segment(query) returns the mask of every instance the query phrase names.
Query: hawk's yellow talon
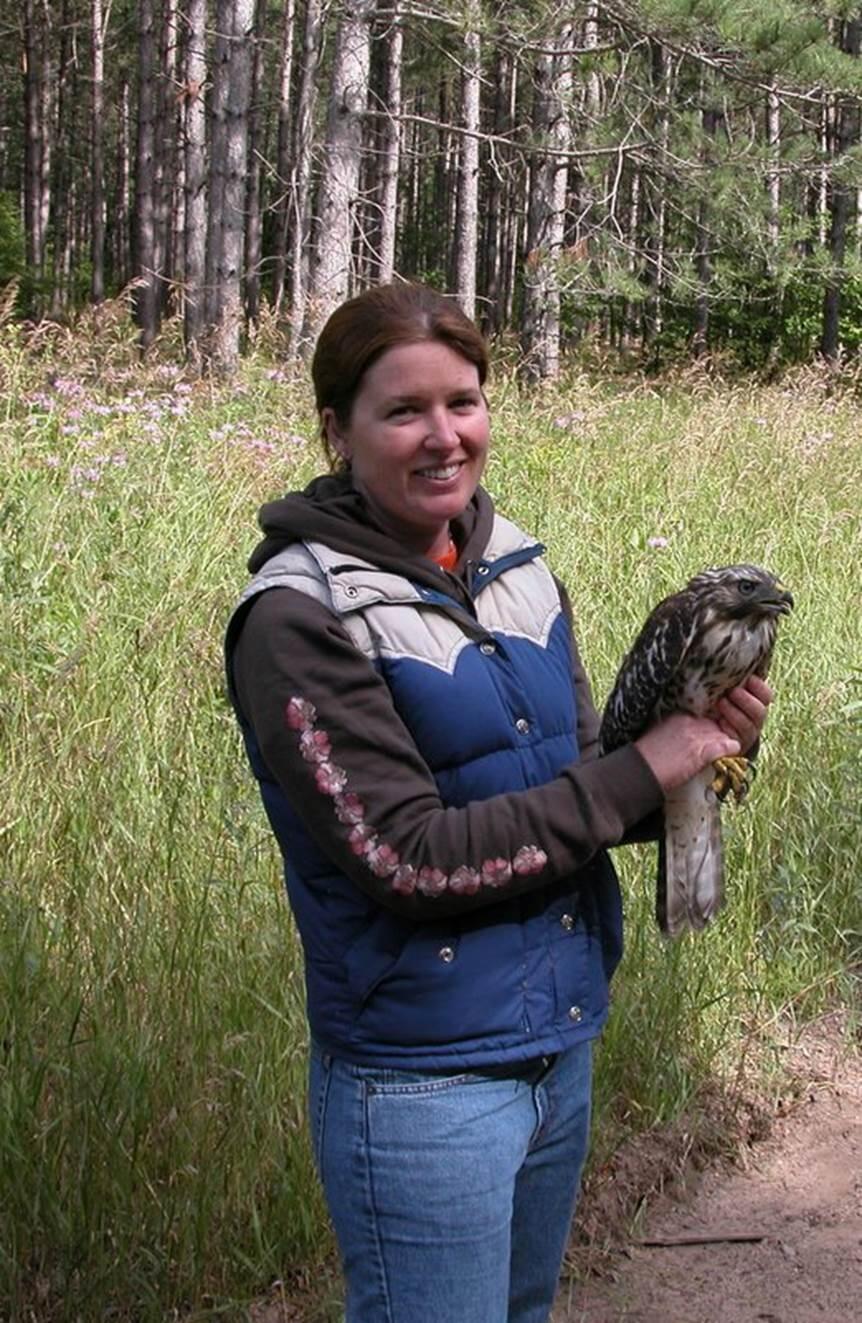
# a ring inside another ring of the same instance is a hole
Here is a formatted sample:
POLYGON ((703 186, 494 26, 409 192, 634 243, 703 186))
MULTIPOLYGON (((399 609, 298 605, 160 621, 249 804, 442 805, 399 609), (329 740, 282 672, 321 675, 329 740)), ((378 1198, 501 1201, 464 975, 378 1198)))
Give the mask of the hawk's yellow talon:
POLYGON ((716 759, 713 764, 716 774, 710 786, 719 800, 723 801, 732 790, 736 802, 740 802, 745 796, 750 786, 749 775, 751 765, 745 756, 730 756, 716 759))

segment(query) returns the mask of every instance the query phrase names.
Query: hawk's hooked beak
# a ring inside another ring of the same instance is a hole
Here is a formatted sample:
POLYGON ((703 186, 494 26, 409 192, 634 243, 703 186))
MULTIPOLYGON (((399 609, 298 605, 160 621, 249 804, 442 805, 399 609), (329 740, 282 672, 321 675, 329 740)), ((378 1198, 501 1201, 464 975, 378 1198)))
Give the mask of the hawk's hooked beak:
POLYGON ((770 608, 779 614, 789 614, 794 606, 794 600, 792 595, 781 582, 776 581, 773 590, 768 596, 764 596, 763 605, 770 608))

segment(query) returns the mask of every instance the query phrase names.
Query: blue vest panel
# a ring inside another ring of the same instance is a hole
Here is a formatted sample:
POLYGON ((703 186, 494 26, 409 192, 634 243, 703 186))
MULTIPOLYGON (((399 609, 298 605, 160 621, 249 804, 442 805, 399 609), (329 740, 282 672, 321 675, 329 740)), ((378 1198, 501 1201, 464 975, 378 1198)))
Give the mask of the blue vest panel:
MULTIPOLYGON (((621 905, 616 875, 605 852, 567 880, 459 917, 417 924, 381 907, 340 871, 309 837, 285 790, 273 780, 260 754, 253 731, 238 713, 249 758, 285 861, 286 887, 304 947, 309 1022, 312 1033, 324 1049, 353 1061, 422 1069, 471 1069, 544 1055, 598 1033, 607 1014, 608 982, 621 954, 621 905)), ((307 593, 334 611, 387 684, 401 718, 436 780, 443 802, 452 807, 547 783, 578 757, 570 633, 553 579, 540 557, 541 549, 499 516, 484 559, 473 579, 474 617, 450 598, 366 564, 350 562, 318 543, 294 544, 268 562, 243 595, 240 605, 271 586, 287 586, 307 593)))

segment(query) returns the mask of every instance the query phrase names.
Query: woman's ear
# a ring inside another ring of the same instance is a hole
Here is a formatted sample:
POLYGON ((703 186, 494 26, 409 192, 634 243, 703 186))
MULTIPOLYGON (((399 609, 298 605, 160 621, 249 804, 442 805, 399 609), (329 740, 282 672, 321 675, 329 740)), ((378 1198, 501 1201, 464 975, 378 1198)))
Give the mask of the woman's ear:
POLYGON ((321 425, 327 441, 332 451, 336 453, 345 463, 350 464, 351 455, 349 444, 339 423, 334 410, 330 405, 321 410, 321 425))

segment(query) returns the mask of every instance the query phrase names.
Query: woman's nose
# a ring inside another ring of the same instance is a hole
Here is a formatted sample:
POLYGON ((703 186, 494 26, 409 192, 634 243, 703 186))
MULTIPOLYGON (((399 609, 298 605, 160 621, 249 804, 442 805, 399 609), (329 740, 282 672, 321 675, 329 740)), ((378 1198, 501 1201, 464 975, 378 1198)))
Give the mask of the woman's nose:
POLYGON ((458 436, 448 409, 433 410, 428 416, 428 435, 425 443, 446 450, 451 449, 459 444, 458 436))

